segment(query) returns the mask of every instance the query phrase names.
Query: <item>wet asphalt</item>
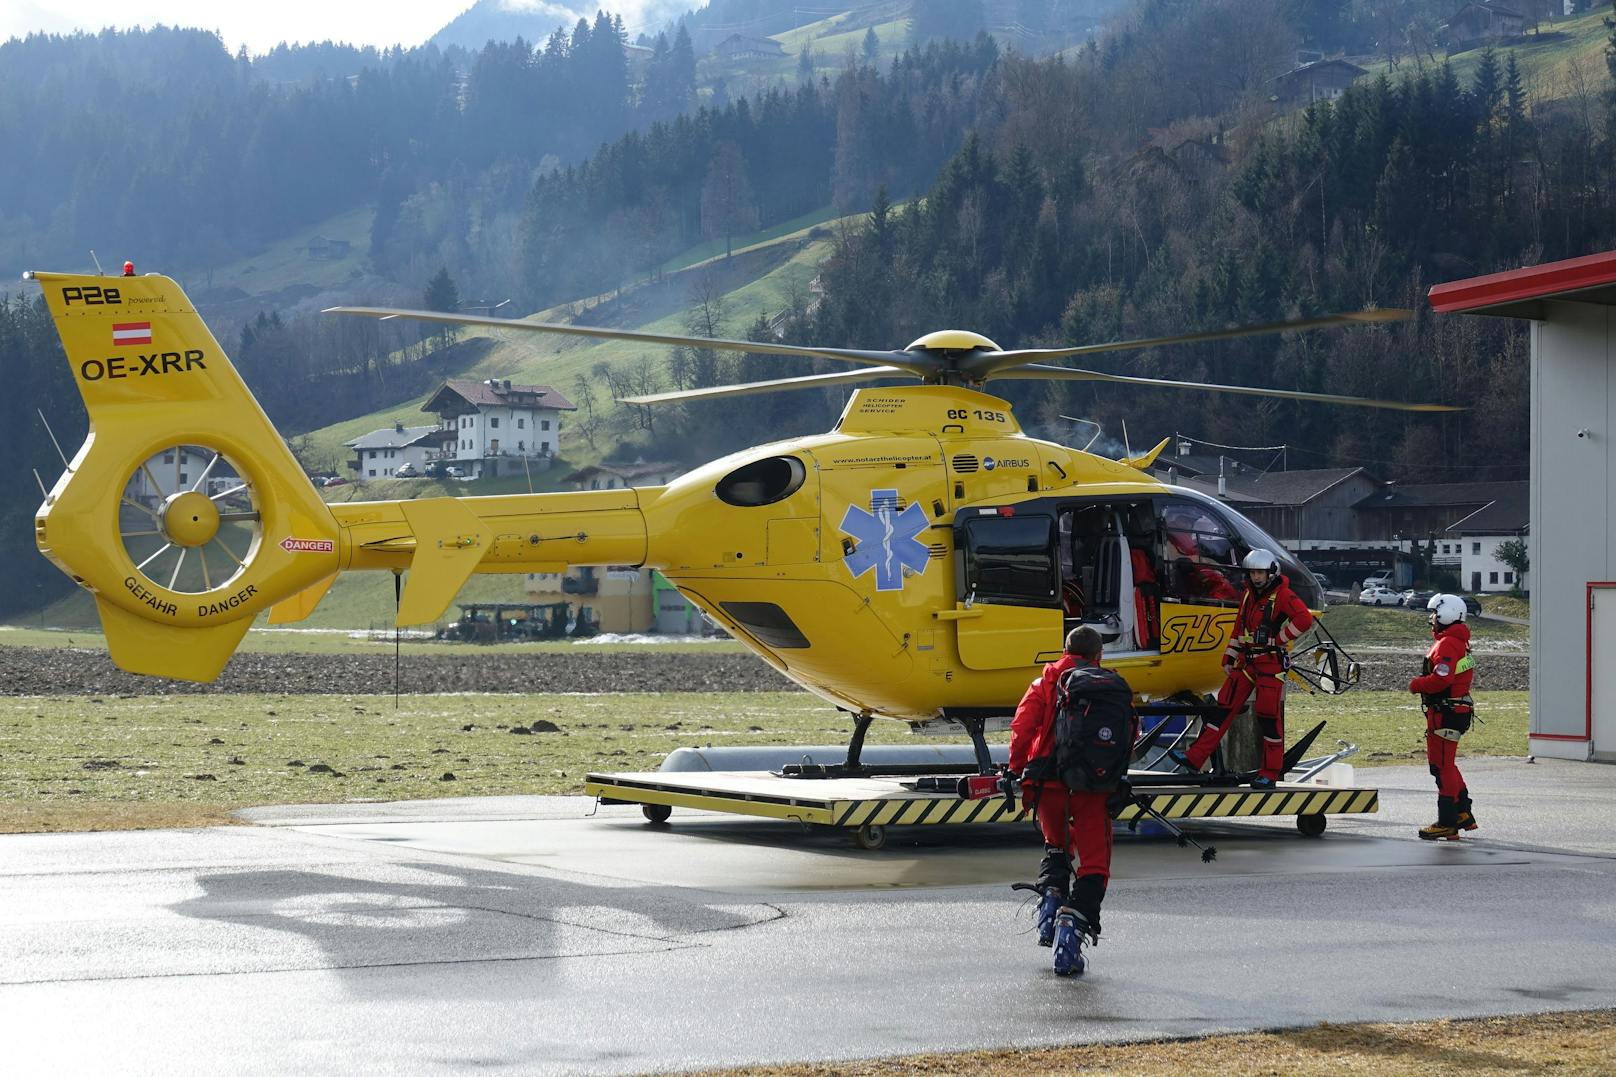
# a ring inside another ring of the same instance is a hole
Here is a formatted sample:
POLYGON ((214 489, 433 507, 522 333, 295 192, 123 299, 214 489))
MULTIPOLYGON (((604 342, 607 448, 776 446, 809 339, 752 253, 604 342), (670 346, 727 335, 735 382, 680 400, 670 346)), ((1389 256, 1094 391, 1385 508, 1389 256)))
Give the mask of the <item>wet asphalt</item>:
POLYGON ((1162 839, 1119 837, 1102 943, 1082 980, 1057 979, 1031 938, 1031 910, 1006 885, 1033 872, 1040 848, 1024 828, 898 830, 879 853, 857 851, 842 834, 686 812, 652 828, 631 807, 599 810, 580 798, 510 798, 257 810, 251 826, 190 831, 0 837, 0 1042, 6 1073, 610 1073, 1168 1036, 1358 1020, 1404 1020, 1616 1005, 1616 767, 1495 759, 1466 766, 1483 829, 1464 842, 1430 845, 1413 834, 1433 813, 1429 775, 1413 767, 1360 769, 1358 782, 1383 789, 1379 816, 1334 820, 1323 839, 1302 839, 1288 822, 1204 825, 1196 833, 1221 849, 1212 865, 1162 839))

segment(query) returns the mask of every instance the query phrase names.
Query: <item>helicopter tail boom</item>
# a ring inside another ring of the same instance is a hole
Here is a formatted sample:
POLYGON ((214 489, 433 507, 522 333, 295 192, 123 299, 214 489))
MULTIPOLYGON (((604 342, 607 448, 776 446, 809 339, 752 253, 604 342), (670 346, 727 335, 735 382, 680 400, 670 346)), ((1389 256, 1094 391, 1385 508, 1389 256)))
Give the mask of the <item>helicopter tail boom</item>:
POLYGON ((397 617, 401 625, 437 620, 473 572, 559 572, 576 565, 641 565, 648 555, 643 506, 658 497, 659 488, 326 504, 176 282, 160 275, 113 277, 39 273, 28 276, 42 286, 89 415, 89 436, 36 513, 36 545, 63 571, 94 595, 114 663, 132 672, 203 681, 217 677, 258 613, 269 608, 273 624, 308 617, 341 570, 373 569, 407 572, 397 617))

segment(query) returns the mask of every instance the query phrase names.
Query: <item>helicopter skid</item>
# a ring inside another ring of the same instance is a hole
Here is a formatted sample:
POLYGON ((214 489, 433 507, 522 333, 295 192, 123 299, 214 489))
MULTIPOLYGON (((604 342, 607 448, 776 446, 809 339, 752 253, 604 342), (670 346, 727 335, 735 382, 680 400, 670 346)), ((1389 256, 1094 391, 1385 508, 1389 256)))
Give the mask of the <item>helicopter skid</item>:
MULTIPOLYGON (((778 819, 850 831, 856 844, 868 850, 882 847, 889 827, 1005 823, 1032 824, 1029 812, 1002 797, 962 800, 951 786, 944 791, 921 788, 927 781, 886 776, 827 778, 809 783, 765 771, 659 772, 589 773, 584 791, 604 803, 641 805, 651 822, 664 823, 674 807, 778 819)), ((1134 772, 1137 795, 1167 819, 1295 817, 1300 833, 1315 837, 1324 831, 1328 815, 1376 813, 1379 806, 1377 789, 1324 787, 1316 784, 1284 783, 1269 791, 1188 782, 1182 774, 1175 785, 1153 784, 1167 775, 1134 772)), ((1129 805, 1118 818, 1127 825, 1148 817, 1138 806, 1129 805)))

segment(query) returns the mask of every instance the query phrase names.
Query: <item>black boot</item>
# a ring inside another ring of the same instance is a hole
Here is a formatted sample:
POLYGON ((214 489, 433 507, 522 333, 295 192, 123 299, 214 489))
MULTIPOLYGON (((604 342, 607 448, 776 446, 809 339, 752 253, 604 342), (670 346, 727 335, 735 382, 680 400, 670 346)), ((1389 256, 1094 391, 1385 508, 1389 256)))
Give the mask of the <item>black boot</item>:
POLYGON ((1055 934, 1055 920, 1058 912, 1068 901, 1071 867, 1069 855, 1062 848, 1046 845, 1045 852, 1036 886, 1041 896, 1038 911, 1038 945, 1051 947, 1055 934))
POLYGON ((1060 847, 1046 845, 1044 858, 1041 863, 1037 884, 1041 892, 1057 891, 1064 896, 1070 892, 1071 862, 1068 853, 1060 847))
POLYGON ((1438 817, 1435 823, 1420 830, 1418 836, 1424 840, 1452 840, 1458 837, 1459 808, 1455 798, 1438 796, 1438 817))
POLYGON ((1455 825, 1459 830, 1470 831, 1477 829, 1478 824, 1473 813, 1471 800, 1467 788, 1461 788, 1457 798, 1457 809, 1455 819, 1455 825))
POLYGON ((1075 910, 1084 923, 1085 933, 1096 940, 1101 932, 1100 916, 1101 906, 1107 885, 1106 877, 1096 874, 1084 874, 1078 876, 1072 891, 1069 906, 1075 910))

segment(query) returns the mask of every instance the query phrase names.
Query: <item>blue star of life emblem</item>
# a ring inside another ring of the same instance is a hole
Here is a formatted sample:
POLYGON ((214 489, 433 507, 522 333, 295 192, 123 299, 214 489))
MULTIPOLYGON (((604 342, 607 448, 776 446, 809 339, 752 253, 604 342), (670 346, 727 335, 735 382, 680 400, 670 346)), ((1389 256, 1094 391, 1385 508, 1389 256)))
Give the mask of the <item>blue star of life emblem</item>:
POLYGON ((871 492, 871 512, 850 504, 839 527, 842 531, 852 536, 857 542, 855 549, 843 558, 853 578, 859 578, 874 568, 877 591, 901 590, 904 585, 904 567, 917 574, 924 572, 929 560, 929 549, 916 538, 929 525, 924 511, 918 504, 911 504, 901 512, 897 511, 898 497, 895 489, 878 489, 871 492))

